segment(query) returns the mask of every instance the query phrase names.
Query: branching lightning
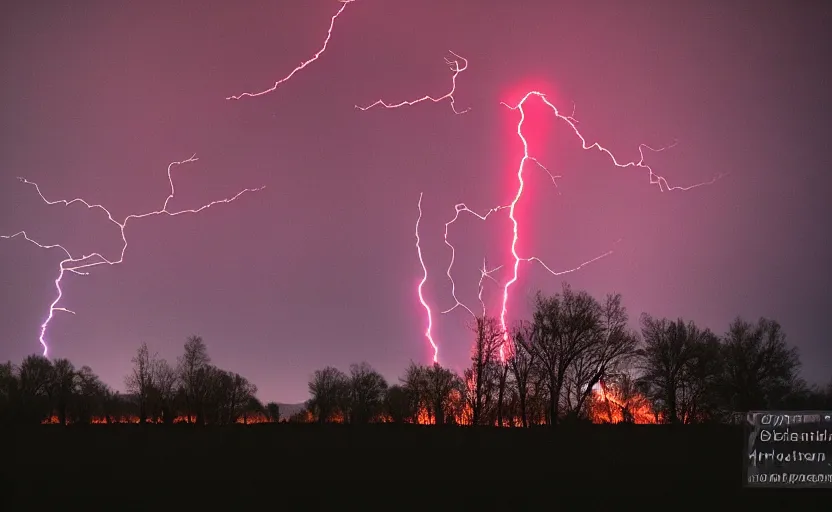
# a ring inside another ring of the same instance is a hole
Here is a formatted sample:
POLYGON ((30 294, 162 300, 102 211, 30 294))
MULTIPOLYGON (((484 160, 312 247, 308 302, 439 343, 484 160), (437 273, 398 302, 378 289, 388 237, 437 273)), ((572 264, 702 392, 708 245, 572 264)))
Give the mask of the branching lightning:
POLYGON ((352 3, 357 0, 338 0, 343 4, 335 14, 331 18, 331 22, 328 29, 327 34, 321 49, 310 58, 300 64, 292 70, 289 74, 275 82, 273 86, 267 89, 255 93, 245 92, 237 95, 233 95, 226 98, 228 100, 238 100, 244 97, 258 97, 275 91, 279 86, 293 77, 298 72, 302 70, 315 61, 326 51, 328 44, 331 38, 333 29, 337 19, 346 8, 348 4, 352 3))
POLYGON ((422 288, 428 277, 427 268, 424 262, 422 255, 420 242, 419 227, 422 217, 422 212, 421 203, 423 194, 420 194, 418 205, 419 215, 416 222, 415 232, 417 253, 423 272, 423 277, 418 286, 417 290, 419 299, 426 312, 428 324, 425 333, 425 335, 433 349, 433 362, 438 363, 438 347, 432 337, 432 316, 430 308, 423 296, 422 288))
POLYGON ((36 241, 23 231, 10 235, 0 235, 4 239, 11 239, 19 237, 43 249, 60 249, 67 257, 60 262, 58 275, 55 281, 56 297, 50 305, 47 317, 40 327, 39 341, 43 348, 43 355, 48 356, 48 346, 45 339, 47 329, 54 316, 55 312, 60 311, 75 314, 72 310, 57 306, 63 296, 61 282, 66 272, 71 272, 78 275, 89 275, 88 269, 101 265, 116 265, 123 262, 128 244, 125 231, 128 223, 131 219, 139 219, 159 215, 176 216, 188 213, 198 213, 212 206, 223 203, 230 203, 246 193, 260 191, 266 187, 247 188, 228 198, 213 201, 198 208, 175 211, 168 210, 169 202, 174 198, 175 190, 171 171, 172 167, 197 161, 196 154, 186 160, 173 162, 168 165, 167 174, 170 187, 170 192, 165 200, 161 209, 145 213, 128 215, 122 222, 116 221, 109 210, 100 204, 91 204, 84 199, 78 198, 67 200, 48 200, 43 194, 37 184, 22 178, 18 178, 22 183, 33 186, 40 197, 47 205, 62 204, 67 207, 77 202, 91 209, 101 209, 107 216, 109 221, 116 225, 119 229, 123 244, 118 259, 112 260, 105 257, 97 252, 75 257, 63 246, 58 244, 47 245, 36 241))
MULTIPOLYGON (((451 294, 454 304, 440 313, 447 314, 460 307, 476 318, 472 309, 458 299, 452 271, 455 262, 456 250, 449 240, 449 231, 451 224, 455 223, 464 211, 483 221, 496 212, 508 209, 508 216, 512 223, 512 238, 510 250, 513 259, 512 274, 503 286, 502 303, 499 321, 504 332, 504 342, 508 339, 507 317, 510 288, 518 279, 520 262, 537 262, 548 272, 555 276, 571 273, 612 254, 611 250, 585 261, 570 269, 558 271, 554 270, 537 256, 522 257, 518 253, 519 223, 515 215, 516 207, 522 196, 525 185, 523 174, 526 163, 531 162, 546 172, 557 189, 559 176, 554 175, 535 157, 530 154, 529 145, 522 131, 526 113, 523 107, 528 98, 537 97, 552 110, 557 118, 565 122, 579 139, 583 150, 596 149, 609 157, 615 167, 623 168, 637 167, 648 171, 649 184, 658 186, 661 191, 688 190, 713 183, 722 176, 717 176, 709 181, 687 186, 671 186, 664 177, 655 174, 652 168, 645 163, 645 149, 655 152, 662 151, 672 146, 657 149, 643 144, 638 146, 639 160, 627 162, 619 161, 612 152, 597 142, 589 144, 577 128, 578 122, 574 115, 574 105, 572 114, 563 114, 548 100, 545 94, 537 91, 529 91, 514 107, 502 101, 501 104, 512 110, 519 110, 520 116, 516 131, 523 147, 523 154, 517 170, 518 188, 511 203, 492 208, 484 214, 477 213, 462 203, 455 205, 455 213, 452 219, 445 224, 444 241, 451 251, 450 261, 445 273, 451 284, 451 294)), ((452 72, 450 92, 438 97, 428 95, 412 100, 404 100, 397 103, 390 103, 381 99, 365 106, 355 105, 356 109, 364 111, 377 107, 392 109, 419 104, 428 101, 437 103, 448 100, 454 114, 463 114, 471 109, 457 110, 455 102, 457 76, 468 68, 468 60, 449 50, 452 58, 446 57, 445 61, 452 72)), ((432 310, 424 298, 422 289, 429 275, 422 256, 419 226, 422 218, 421 193, 418 204, 419 215, 416 225, 416 248, 424 275, 417 288, 419 299, 427 314, 427 327, 425 335, 434 351, 433 361, 438 362, 438 347, 432 335, 432 310)), ((336 20, 352 0, 339 0, 344 4, 333 16, 322 47, 313 57, 303 62, 283 78, 279 80, 270 88, 256 93, 243 93, 226 99, 239 99, 245 96, 256 97, 271 92, 321 56, 329 43, 336 20)), ((482 297, 484 280, 488 278, 497 282, 491 274, 503 266, 488 270, 484 260, 478 287, 478 297, 485 315, 485 305, 482 297)), ((501 358, 505 360, 505 342, 500 349, 501 358)))
MULTIPOLYGON (((450 242, 448 238, 450 225, 454 223, 459 217, 460 213, 468 213, 483 221, 487 219, 490 215, 508 207, 508 205, 493 208, 484 214, 480 214, 468 208, 464 203, 455 205, 455 214, 453 218, 445 224, 444 242, 451 250, 451 256, 449 264, 446 270, 446 275, 451 284, 451 294, 455 304, 440 313, 445 314, 449 313, 460 307, 464 309, 474 317, 477 317, 470 308, 457 299, 455 282, 451 274, 455 259, 455 248, 450 242)), ((479 283, 482 284, 482 277, 479 283)))
MULTIPOLYGON (((503 300, 500 318, 501 325, 504 331, 504 341, 508 340, 508 332, 506 323, 507 305, 509 294, 509 289, 517 280, 520 261, 538 261, 550 272, 556 275, 575 271, 599 259, 612 254, 611 250, 570 270, 556 274, 537 257, 530 257, 524 258, 518 255, 516 247, 518 239, 518 222, 514 214, 516 206, 521 197, 524 188, 523 171, 525 163, 530 160, 540 165, 534 157, 530 156, 528 143, 522 132, 523 123, 525 119, 525 113, 523 106, 530 97, 538 97, 552 110, 557 118, 565 122, 579 139, 584 150, 596 149, 607 155, 615 166, 621 168, 636 167, 648 170, 649 183, 657 185, 661 191, 680 190, 690 190, 697 187, 714 183, 720 176, 708 181, 685 187, 677 186, 670 186, 665 178, 656 174, 650 166, 644 163, 644 148, 655 152, 662 151, 667 148, 656 149, 643 144, 639 145, 640 160, 622 163, 615 157, 611 151, 602 146, 597 142, 588 144, 586 139, 577 128, 577 122, 572 115, 564 115, 550 102, 543 93, 536 91, 529 91, 515 106, 511 106, 502 101, 501 104, 511 109, 520 111, 520 118, 517 125, 517 134, 523 144, 523 156, 519 164, 517 173, 518 183, 517 193, 509 208, 509 216, 513 225, 513 234, 511 246, 511 252, 514 259, 513 274, 510 280, 504 285, 503 300)), ((504 345, 500 349, 501 358, 505 358, 504 345)))
POLYGON ((490 270, 488 270, 487 266, 487 262, 485 258, 483 260, 483 265, 480 270, 481 276, 478 285, 478 299, 481 305, 482 309, 482 315, 483 319, 486 315, 487 311, 482 295, 484 290, 484 280, 487 278, 491 280, 495 283, 499 285, 499 283, 491 274, 501 269, 503 265, 501 265, 490 270))
MULTIPOLYGON (((486 220, 492 214, 502 210, 509 209, 518 201, 517 197, 513 203, 492 208, 483 215, 469 209, 465 204, 457 204, 455 208, 456 212, 454 217, 445 224, 444 242, 451 250, 451 256, 449 265, 446 270, 446 275, 451 283, 451 294, 455 304, 440 313, 445 314, 449 313, 460 307, 464 309, 473 316, 476 317, 472 310, 457 298, 455 282, 452 276, 452 271, 455 260, 455 248, 448 239, 450 225, 457 221, 460 213, 465 212, 470 214, 480 220, 486 220)), ((583 262, 572 268, 564 270, 553 270, 544 261, 537 257, 520 258, 515 251, 513 253, 518 261, 537 262, 547 271, 556 277, 577 271, 586 266, 612 254, 611 250, 583 262)), ((486 270, 484 261, 478 288, 478 297, 485 312, 485 308, 482 298, 482 289, 483 279, 487 277, 497 282, 491 274, 502 267, 503 265, 490 270, 486 270)), ((501 326, 506 333, 505 313, 501 313, 501 326)), ((548 170, 533 158, 528 159, 535 162, 551 176, 548 170)), ((506 296, 504 292, 504 299, 503 310, 505 310, 506 296)))
MULTIPOLYGON (((537 97, 552 110, 557 118, 565 122, 579 139, 583 150, 596 149, 609 157, 615 167, 622 168, 636 167, 647 170, 650 185, 658 185, 661 192, 674 190, 685 191, 711 184, 724 175, 719 175, 708 181, 688 186, 671 186, 665 178, 656 174, 650 166, 645 163, 645 149, 655 152, 662 151, 672 146, 657 149, 643 144, 639 145, 639 160, 626 162, 621 161, 608 149, 596 142, 590 144, 577 128, 578 121, 574 118, 574 109, 571 115, 562 114, 540 91, 530 91, 514 106, 501 102, 505 106, 512 110, 518 110, 520 114, 516 132, 523 146, 523 155, 519 163, 517 173, 518 187, 513 200, 508 204, 495 207, 483 214, 475 212, 462 203, 455 205, 455 213, 452 219, 445 224, 444 242, 451 250, 450 262, 446 270, 446 275, 451 284, 451 295, 455 303, 441 314, 447 314, 460 307, 476 318, 472 309, 460 301, 456 294, 456 285, 452 275, 456 252, 455 247, 449 241, 449 227, 458 220, 461 213, 467 213, 483 221, 496 212, 507 210, 513 227, 513 234, 510 249, 513 259, 511 278, 503 286, 502 303, 500 315, 500 323, 504 333, 504 342, 500 348, 501 359, 505 361, 509 332, 506 319, 508 312, 508 301, 511 286, 517 281, 520 262, 537 262, 548 272, 555 276, 574 272, 614 253, 611 249, 570 269, 558 271, 554 270, 537 256, 521 257, 516 250, 519 236, 519 223, 515 215, 516 206, 521 198, 525 185, 523 173, 526 162, 531 162, 546 172, 557 189, 557 176, 553 174, 536 158, 530 154, 529 145, 523 133, 523 129, 526 113, 523 106, 530 97, 537 97)), ((421 290, 428 276, 419 245, 418 224, 417 220, 417 248, 424 275, 419 285, 419 298, 428 315, 428 330, 426 334, 434 350, 434 362, 437 361, 436 344, 431 335, 432 320, 430 308, 424 299, 421 290)), ((488 278, 497 282, 491 274, 503 266, 488 270, 484 260, 478 287, 478 296, 484 316, 487 311, 482 297, 484 280, 488 278)), ((394 108, 401 105, 381 104, 388 108, 394 108)), ((420 194, 419 209, 419 220, 422 214, 420 194)))
POLYGON ((412 106, 425 101, 430 101, 434 103, 438 103, 445 100, 449 100, 452 109, 455 114, 462 114, 468 112, 470 108, 459 111, 455 105, 456 80, 459 74, 466 70, 468 66, 468 61, 454 52, 449 50, 449 53, 456 59, 445 58, 445 62, 453 72, 451 89, 447 94, 435 98, 429 95, 424 96, 418 99, 391 104, 380 99, 366 106, 362 106, 356 105, 355 108, 360 110, 365 111, 377 106, 381 106, 389 109, 398 108, 406 106, 412 106))

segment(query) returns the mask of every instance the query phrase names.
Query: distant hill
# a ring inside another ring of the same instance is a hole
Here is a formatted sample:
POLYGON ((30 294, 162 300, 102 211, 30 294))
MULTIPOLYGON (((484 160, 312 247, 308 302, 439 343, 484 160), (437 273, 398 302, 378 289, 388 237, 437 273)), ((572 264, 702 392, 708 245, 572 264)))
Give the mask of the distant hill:
POLYGON ((287 420, 291 416, 296 413, 301 411, 306 405, 303 403, 290 404, 278 403, 279 408, 280 420, 287 420))

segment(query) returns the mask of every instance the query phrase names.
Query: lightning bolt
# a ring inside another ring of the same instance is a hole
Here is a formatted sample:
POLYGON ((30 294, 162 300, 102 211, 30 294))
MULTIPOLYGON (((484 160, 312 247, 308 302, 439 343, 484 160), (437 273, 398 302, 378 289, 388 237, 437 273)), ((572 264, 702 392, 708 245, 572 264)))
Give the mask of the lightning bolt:
POLYGON ((451 90, 446 94, 437 98, 427 95, 415 100, 407 101, 403 101, 394 104, 390 104, 380 99, 369 105, 363 107, 356 104, 355 108, 360 110, 365 111, 377 106, 381 106, 388 109, 399 108, 405 106, 412 106, 425 101, 430 101, 434 103, 438 103, 445 100, 449 100, 452 109, 455 114, 462 114, 469 111, 470 107, 460 111, 456 109, 455 102, 456 80, 459 74, 466 70, 468 66, 468 61, 454 52, 449 50, 449 53, 456 59, 445 58, 445 62, 453 72, 451 90))
POLYGON ((611 151, 596 142, 589 144, 586 139, 577 128, 577 122, 572 115, 563 115, 546 97, 543 93, 536 91, 529 91, 514 107, 502 101, 501 105, 505 106, 512 110, 519 110, 520 114, 516 132, 523 145, 523 156, 519 164, 517 173, 518 187, 514 200, 509 205, 509 216, 513 225, 513 234, 511 246, 511 252, 514 260, 512 277, 504 286, 502 307, 500 317, 501 326, 504 330, 504 343, 500 349, 501 359, 505 359, 504 347, 508 339, 508 332, 506 326, 507 305, 510 286, 517 281, 520 261, 535 261, 541 263, 546 270, 556 275, 572 272, 613 253, 610 251, 567 271, 555 273, 537 257, 524 258, 518 255, 516 247, 518 239, 518 222, 514 214, 516 206, 522 195, 524 187, 523 170, 527 161, 532 161, 543 167, 534 157, 530 156, 528 143, 523 134, 522 129, 525 118, 524 104, 530 97, 537 97, 554 112, 555 116, 566 123, 581 142, 582 149, 586 150, 595 149, 607 155, 615 166, 621 168, 637 167, 647 170, 650 184, 659 186, 660 191, 683 190, 688 190, 713 183, 723 175, 718 175, 711 180, 686 187, 676 186, 670 186, 665 178, 654 173, 653 169, 645 163, 644 148, 657 153, 669 148, 656 149, 643 144, 639 145, 639 161, 622 162, 617 159, 611 151))
MULTIPOLYGON (((451 90, 441 97, 424 96, 415 100, 403 101, 393 104, 388 103, 380 99, 366 106, 355 105, 356 109, 363 111, 379 106, 389 109, 411 106, 427 101, 438 103, 445 100, 449 100, 452 110, 456 114, 462 114, 468 112, 470 108, 461 111, 457 109, 455 104, 456 80, 459 74, 466 70, 468 66, 468 60, 449 49, 449 53, 456 59, 445 58, 446 63, 453 73, 451 90)), ((424 263, 420 245, 419 226, 422 216, 421 201, 423 196, 421 193, 418 204, 419 214, 416 224, 416 245, 418 257, 423 270, 423 277, 418 286, 417 291, 420 302, 425 310, 428 324, 425 335, 434 351, 433 362, 438 364, 438 347, 432 336, 432 312, 423 295, 422 288, 428 277, 427 269, 424 263)), ((455 284, 450 272, 453 264, 455 250, 448 240, 448 226, 457 219, 461 211, 467 211, 484 220, 494 211, 498 211, 501 207, 494 209, 484 216, 477 214, 462 204, 457 204, 456 209, 456 214, 453 220, 446 224, 445 233, 445 242, 451 249, 452 253, 451 262, 448 268, 447 275, 452 284, 452 295, 455 301, 455 305, 444 313, 451 311, 457 307, 462 307, 469 312, 472 316, 476 317, 471 309, 458 300, 455 293, 455 284)))
POLYGON ((167 174, 170 187, 170 192, 163 204, 162 209, 140 214, 130 214, 121 222, 116 221, 110 211, 100 204, 91 204, 84 199, 78 198, 67 200, 48 200, 43 194, 37 184, 24 178, 18 178, 22 183, 33 186, 40 197, 47 205, 61 204, 68 206, 77 203, 84 205, 89 209, 101 209, 107 216, 108 220, 119 228, 123 244, 118 259, 110 260, 97 252, 75 257, 63 246, 58 244, 49 245, 38 242, 29 236, 24 230, 12 235, 0 235, 4 239, 11 239, 19 237, 43 249, 60 249, 67 257, 60 262, 58 276, 54 282, 57 294, 50 306, 46 320, 41 324, 39 341, 43 348, 43 356, 48 356, 48 346, 45 339, 47 329, 56 312, 60 311, 75 314, 75 312, 58 306, 63 296, 61 282, 66 272, 71 272, 78 275, 88 275, 90 271, 84 270, 101 265, 116 265, 123 262, 128 244, 125 230, 129 221, 159 215, 176 216, 188 213, 198 213, 217 204, 230 203, 246 193, 260 191, 266 187, 247 188, 228 198, 213 201, 198 208, 176 211, 168 210, 169 202, 174 198, 175 189, 171 172, 172 167, 197 161, 196 154, 186 160, 171 162, 167 168, 167 174))
MULTIPOLYGON (((445 314, 449 313, 460 307, 464 309, 476 319, 476 316, 471 309, 459 300, 456 295, 456 291, 455 282, 452 276, 452 271, 455 261, 455 247, 449 242, 449 232, 450 226, 458 220, 461 213, 467 213, 483 221, 487 220, 489 216, 502 210, 511 208, 511 204, 498 206, 490 209, 485 214, 481 214, 469 208, 464 203, 455 204, 455 214, 453 218, 445 224, 444 239, 444 243, 451 249, 451 255, 449 264, 446 270, 446 275, 451 284, 451 294, 455 304, 440 313, 445 314)), ((549 170, 534 158, 529 159, 536 163, 551 179, 557 189, 557 184, 556 179, 561 177, 552 174, 549 170)), ((578 268, 557 272, 552 270, 541 261, 537 260, 551 273, 558 275, 576 270, 578 268)), ((607 255, 607 253, 589 261, 594 261, 607 255)), ((492 272, 502 267, 502 265, 488 273, 492 272)))
POLYGON ((438 347, 432 337, 431 331, 432 329, 432 318, 431 309, 423 297, 422 288, 428 277, 427 268, 423 260, 420 243, 419 226, 422 216, 421 200, 424 194, 420 193, 418 204, 419 215, 416 222, 415 232, 417 253, 423 272, 423 277, 418 286, 417 290, 419 299, 426 312, 428 324, 425 333, 426 337, 433 349, 433 362, 438 364, 438 347))
MULTIPOLYGON (((507 209, 511 210, 513 205, 518 201, 517 197, 513 203, 495 207, 482 214, 472 210, 463 203, 455 205, 455 216, 445 224, 444 242, 451 250, 451 256, 449 265, 446 270, 446 275, 451 283, 451 294, 454 301, 454 305, 440 313, 448 314, 458 308, 464 308, 472 317, 476 318, 474 312, 457 298, 456 294, 455 281, 452 276, 452 271, 455 261, 455 248, 449 241, 449 227, 458 220, 461 213, 467 213, 484 222, 491 214, 507 209)), ((544 261, 537 257, 522 258, 516 255, 516 251, 512 252, 516 258, 516 266, 519 261, 537 262, 547 271, 554 276, 559 276, 574 272, 614 253, 610 250, 591 259, 585 261, 574 267, 564 270, 555 270, 548 266, 544 261)), ((490 274, 503 267, 502 265, 491 270, 486 271, 484 262, 478 287, 479 292, 478 296, 484 312, 485 310, 481 295, 483 280, 485 276, 497 282, 490 274)), ((554 179, 559 177, 553 175, 541 164, 531 157, 527 160, 535 163, 552 177, 552 181, 556 184, 554 179)), ((508 333, 505 318, 505 313, 501 312, 501 326, 505 333, 508 333)), ((505 311, 506 297, 504 293, 503 311, 505 311)), ((516 269, 514 279, 516 282, 516 269)), ((516 241, 512 247, 516 247, 516 241)))
POLYGON ((275 91, 279 86, 293 77, 298 72, 302 70, 315 61, 326 51, 328 44, 331 38, 333 29, 337 19, 346 8, 348 4, 352 3, 357 0, 338 0, 343 4, 336 13, 332 16, 325 40, 320 50, 307 60, 303 62, 293 69, 289 74, 275 82, 273 86, 267 89, 255 93, 245 92, 238 95, 233 95, 226 98, 226 100, 238 100, 244 97, 258 97, 275 91))
POLYGON ((482 308, 482 317, 485 318, 486 314, 486 307, 482 296, 484 289, 484 281, 486 278, 490 279, 495 283, 499 285, 498 281, 494 278, 491 274, 502 268, 502 265, 501 265, 490 270, 487 269, 487 263, 485 257, 483 260, 483 265, 480 271, 481 274, 478 285, 478 298, 482 308))
POLYGON ((476 316, 470 308, 457 299, 456 293, 455 282, 452 276, 452 270, 455 260, 455 247, 449 242, 449 231, 451 224, 455 223, 459 217, 461 213, 468 213, 479 219, 484 221, 492 214, 509 207, 508 205, 495 207, 484 214, 480 214, 468 208, 464 203, 455 205, 455 214, 453 218, 445 224, 444 242, 451 250, 450 263, 446 270, 446 275, 451 284, 451 295, 455 302, 450 308, 441 312, 443 314, 449 313, 460 307, 466 310, 472 317, 476 318, 476 316))
MULTIPOLYGON (((655 152, 665 151, 674 145, 657 149, 641 143, 638 148, 640 159, 636 161, 620 162, 611 151, 596 142, 590 145, 577 128, 578 122, 575 116, 575 105, 571 115, 562 114, 540 91, 529 91, 514 107, 502 101, 502 106, 521 111, 516 132, 523 146, 523 154, 517 170, 518 186, 514 199, 508 204, 495 207, 484 214, 477 213, 462 203, 456 204, 454 217, 445 224, 444 241, 451 250, 451 256, 446 275, 451 283, 451 295, 455 304, 440 313, 446 314, 460 307, 476 318, 472 310, 458 299, 452 271, 455 260, 455 248, 448 239, 450 226, 458 220, 461 213, 468 213, 481 220, 486 220, 491 214, 507 209, 514 230, 510 250, 514 260, 512 277, 503 285, 503 297, 499 323, 504 332, 503 343, 500 348, 500 358, 505 361, 505 350, 509 334, 506 318, 510 287, 517 281, 520 262, 537 262, 550 274, 557 276, 574 272, 612 254, 610 250, 567 270, 555 271, 537 256, 521 257, 517 251, 519 224, 514 212, 524 190, 523 170, 527 162, 531 162, 548 174, 556 189, 558 176, 554 175, 536 158, 530 155, 528 143, 522 132, 525 115, 524 104, 530 97, 538 97, 552 110, 557 118, 565 122, 579 139, 584 150, 596 149, 607 155, 615 166, 620 168, 637 167, 647 170, 650 184, 659 186, 660 191, 688 190, 713 183, 723 175, 716 176, 712 180, 684 187, 670 185, 664 177, 657 175, 649 165, 645 164, 645 149, 655 152)), ((380 100, 364 107, 356 105, 357 109, 365 111, 377 106, 389 109, 415 105, 428 100, 436 103, 448 99, 455 114, 466 113, 469 109, 458 111, 455 106, 456 77, 468 67, 468 61, 454 52, 449 52, 459 60, 445 59, 453 72, 451 90, 446 95, 436 98, 429 96, 393 104, 380 100)), ((428 328, 426 335, 434 348, 434 362, 436 362, 436 346, 430 332, 432 324, 431 311, 420 290, 428 277, 419 245, 418 224, 417 220, 417 252, 425 274, 419 286, 419 298, 428 315, 428 328)), ((483 281, 486 277, 494 279, 487 269, 484 262, 478 289, 478 297, 485 313, 485 306, 482 299, 483 281)), ((422 215, 420 194, 419 209, 419 219, 422 215)))

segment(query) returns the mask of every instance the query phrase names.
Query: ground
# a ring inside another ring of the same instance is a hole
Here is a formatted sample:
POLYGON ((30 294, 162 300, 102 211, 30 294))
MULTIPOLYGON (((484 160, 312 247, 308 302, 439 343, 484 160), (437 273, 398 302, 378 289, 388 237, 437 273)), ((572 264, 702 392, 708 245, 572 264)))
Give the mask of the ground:
POLYGON ((572 427, 521 429, 439 427, 385 424, 368 426, 266 424, 197 428, 186 425, 103 425, 64 427, 49 425, 23 430, 1 432, 4 443, 1 480, 19 501, 31 496, 48 500, 83 494, 105 499, 108 495, 131 496, 136 499, 187 493, 187 489, 209 488, 212 497, 233 496, 249 486, 261 492, 317 497, 315 490, 331 489, 335 482, 321 486, 321 479, 391 481, 382 485, 373 485, 367 492, 378 493, 407 484, 409 496, 441 487, 451 487, 458 497, 479 494, 486 496, 499 492, 499 487, 473 485, 465 480, 502 480, 501 487, 511 495, 539 492, 582 495, 584 500, 607 497, 617 499, 624 494, 654 495, 669 492, 679 495, 697 496, 760 492, 742 491, 744 436, 741 427, 676 427, 641 425, 585 425, 572 427), (264 482, 283 483, 289 480, 310 480, 311 485, 272 488, 264 482), (193 480, 212 481, 220 485, 201 485, 193 480), (528 480, 546 480, 541 486, 528 480))

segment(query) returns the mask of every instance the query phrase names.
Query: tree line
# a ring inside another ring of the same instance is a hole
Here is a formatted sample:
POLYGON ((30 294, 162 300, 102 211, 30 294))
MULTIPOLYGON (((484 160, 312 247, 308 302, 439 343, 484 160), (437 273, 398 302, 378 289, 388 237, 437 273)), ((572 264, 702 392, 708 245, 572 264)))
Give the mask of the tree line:
POLYGON ((762 317, 756 324, 737 317, 721 337, 684 319, 670 320, 641 315, 639 332, 628 329, 628 315, 620 294, 610 294, 600 301, 583 291, 575 291, 565 284, 560 292, 549 296, 538 293, 531 320, 518 322, 506 334, 495 317, 479 316, 471 323, 472 343, 470 365, 459 374, 443 366, 410 364, 397 384, 391 385, 366 363, 352 365, 347 373, 331 366, 315 372, 309 384, 310 399, 294 421, 366 423, 376 421, 412 423, 525 426, 575 421, 687 424, 730 420, 737 412, 771 409, 832 409, 832 382, 824 389, 808 385, 799 374, 801 363, 797 349, 789 345, 779 323, 762 317))
POLYGON ((174 365, 150 352, 146 344, 141 345, 132 359, 133 367, 125 379, 126 394, 115 392, 98 378, 87 365, 77 370, 68 359, 51 360, 38 355, 27 356, 18 367, 9 362, 0 366, 0 424, 79 423, 114 423, 129 422, 170 424, 176 422, 199 424, 222 424, 279 421, 279 407, 274 403, 263 405, 256 397, 257 387, 241 375, 212 366, 203 338, 191 335, 186 341, 183 353, 174 365))
MULTIPOLYGON (((808 385, 801 377, 799 351, 787 343, 785 334, 778 322, 761 317, 755 324, 738 317, 721 336, 690 321, 661 319, 642 314, 638 332, 629 328, 629 318, 620 294, 609 294, 602 300, 564 284, 561 291, 552 295, 537 294, 531 318, 516 323, 505 333, 496 317, 483 315, 470 322, 472 345, 469 366, 459 373, 439 365, 411 364, 393 386, 366 362, 352 365, 347 373, 331 366, 315 371, 308 385, 310 398, 289 422, 398 423, 527 426, 565 422, 697 423, 729 420, 732 414, 765 409, 832 409, 832 383, 823 389, 808 385)), ((66 358, 53 361, 33 354, 18 365, 0 364, 0 424, 126 422, 221 424, 279 421, 280 413, 277 403, 262 404, 256 397, 257 387, 241 375, 214 367, 201 336, 190 336, 174 366, 141 345, 132 360, 133 368, 125 380, 126 394, 113 391, 86 366, 78 370, 66 358)))

